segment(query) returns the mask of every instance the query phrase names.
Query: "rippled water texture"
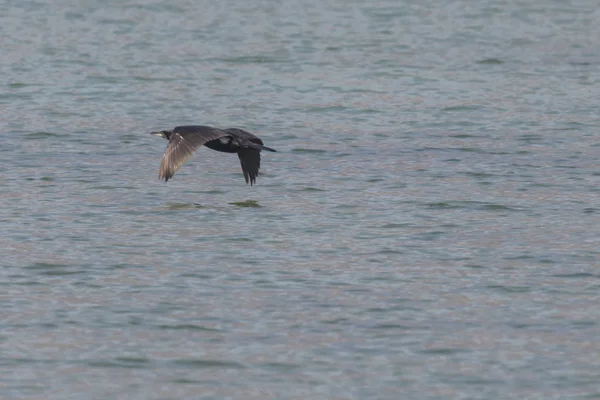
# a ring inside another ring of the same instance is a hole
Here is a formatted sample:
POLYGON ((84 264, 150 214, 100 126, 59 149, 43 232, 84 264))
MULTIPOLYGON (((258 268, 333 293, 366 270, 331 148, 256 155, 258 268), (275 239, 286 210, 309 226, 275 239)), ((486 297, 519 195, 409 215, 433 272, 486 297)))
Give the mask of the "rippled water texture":
POLYGON ((0 398, 5 399, 538 399, 600 399, 600 232, 599 105, 600 91, 600 12, 595 1, 289 1, 45 1, 5 0, 0 2, 0 322, 0 398), (167 184, 158 180, 158 165, 167 142, 148 133, 186 123, 243 128, 256 133, 278 153, 265 153, 256 186, 246 186, 236 157, 202 148, 167 184))

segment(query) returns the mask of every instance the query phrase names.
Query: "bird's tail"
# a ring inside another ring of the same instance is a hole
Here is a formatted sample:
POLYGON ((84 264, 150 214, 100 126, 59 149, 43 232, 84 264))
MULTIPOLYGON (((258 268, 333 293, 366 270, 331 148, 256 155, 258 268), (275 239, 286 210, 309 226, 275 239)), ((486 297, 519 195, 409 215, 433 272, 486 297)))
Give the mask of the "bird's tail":
POLYGON ((259 150, 264 150, 274 152, 276 152, 277 151, 273 149, 268 147, 261 144, 256 143, 252 142, 248 142, 247 146, 254 149, 259 150))
POLYGON ((263 145, 261 145, 261 149, 264 150, 270 151, 272 152, 276 152, 276 150, 263 145))

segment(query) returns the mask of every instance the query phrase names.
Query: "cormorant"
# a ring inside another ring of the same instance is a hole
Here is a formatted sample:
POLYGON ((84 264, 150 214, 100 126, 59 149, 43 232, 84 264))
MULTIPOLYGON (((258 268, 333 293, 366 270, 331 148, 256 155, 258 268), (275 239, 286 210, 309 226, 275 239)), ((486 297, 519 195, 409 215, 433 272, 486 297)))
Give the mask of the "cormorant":
POLYGON ((274 152, 277 150, 264 146, 260 138, 246 131, 236 128, 221 129, 207 126, 179 126, 171 130, 166 130, 150 133, 157 136, 161 136, 169 141, 164 153, 159 171, 159 178, 169 180, 175 173, 193 154, 196 149, 203 145, 217 151, 229 153, 237 153, 239 158, 246 183, 254 184, 260 167, 260 151, 265 150, 274 152))

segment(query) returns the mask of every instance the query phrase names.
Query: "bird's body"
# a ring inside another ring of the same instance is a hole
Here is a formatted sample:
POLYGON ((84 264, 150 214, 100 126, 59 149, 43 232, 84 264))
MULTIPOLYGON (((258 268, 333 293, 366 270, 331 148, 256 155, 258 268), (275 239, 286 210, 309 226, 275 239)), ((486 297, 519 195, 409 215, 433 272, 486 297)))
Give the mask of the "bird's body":
POLYGON ((193 126, 182 126, 176 127, 172 130, 165 130, 151 133, 154 135, 163 137, 169 141, 163 156, 159 172, 159 177, 168 181, 175 173, 193 154, 197 148, 203 145, 213 150, 229 153, 237 153, 239 158, 246 183, 254 184, 260 167, 260 150, 275 151, 275 150, 265 146, 260 138, 246 131, 236 128, 221 129, 207 126, 195 125, 193 126))

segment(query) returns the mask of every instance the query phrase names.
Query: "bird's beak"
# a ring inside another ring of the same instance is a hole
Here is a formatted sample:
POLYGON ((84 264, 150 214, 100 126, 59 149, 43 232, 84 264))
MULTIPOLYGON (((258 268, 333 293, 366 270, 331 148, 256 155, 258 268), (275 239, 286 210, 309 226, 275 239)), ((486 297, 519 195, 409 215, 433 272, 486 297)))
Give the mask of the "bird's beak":
POLYGON ((151 132, 152 135, 163 137, 166 136, 162 133, 164 132, 158 131, 156 132, 151 132))

